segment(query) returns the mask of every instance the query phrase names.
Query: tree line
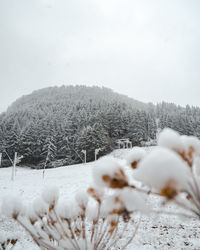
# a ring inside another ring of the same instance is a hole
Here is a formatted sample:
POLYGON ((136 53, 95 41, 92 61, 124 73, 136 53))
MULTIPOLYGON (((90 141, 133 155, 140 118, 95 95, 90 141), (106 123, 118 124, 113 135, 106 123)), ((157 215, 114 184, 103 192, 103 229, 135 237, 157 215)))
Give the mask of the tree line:
POLYGON ((3 154, 3 166, 9 166, 7 154, 13 159, 14 151, 23 156, 22 163, 33 166, 42 167, 46 164, 50 167, 52 162, 60 161, 62 165, 69 165, 83 162, 84 157, 81 151, 86 149, 87 153, 87 161, 94 161, 94 152, 96 148, 100 148, 99 156, 107 154, 116 147, 116 139, 129 138, 133 145, 143 145, 147 142, 151 142, 155 141, 156 135, 159 130, 165 127, 169 127, 176 130, 182 134, 200 136, 200 108, 187 106, 184 108, 173 104, 163 103, 155 105, 151 104, 146 104, 116 93, 111 90, 106 88, 79 86, 63 86, 61 87, 52 87, 36 91, 29 95, 22 97, 12 104, 5 113, 1 114, 0 119, 0 150, 3 154))

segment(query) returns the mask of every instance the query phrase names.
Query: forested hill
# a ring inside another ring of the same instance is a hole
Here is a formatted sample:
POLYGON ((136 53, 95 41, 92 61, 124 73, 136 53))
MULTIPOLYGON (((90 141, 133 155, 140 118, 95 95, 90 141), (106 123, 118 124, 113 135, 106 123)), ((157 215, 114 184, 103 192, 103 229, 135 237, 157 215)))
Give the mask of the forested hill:
POLYGON ((140 145, 145 142, 155 139, 158 129, 165 127, 170 127, 175 129, 184 134, 200 136, 200 109, 195 107, 189 107, 183 108, 174 104, 161 103, 156 106, 150 104, 146 104, 116 93, 111 90, 106 88, 79 86, 63 86, 61 87, 51 87, 35 91, 31 94, 22 97, 12 104, 5 113, 1 114, 0 119, 0 152, 3 152, 3 158, 6 159, 6 151, 12 159, 15 151, 24 156, 23 162, 32 164, 45 163, 60 159, 64 159, 66 164, 71 164, 81 162, 83 158, 82 150, 87 150, 87 161, 94 160, 94 150, 101 147, 100 155, 108 152, 114 148, 116 139, 128 138, 132 141, 133 145, 140 145))

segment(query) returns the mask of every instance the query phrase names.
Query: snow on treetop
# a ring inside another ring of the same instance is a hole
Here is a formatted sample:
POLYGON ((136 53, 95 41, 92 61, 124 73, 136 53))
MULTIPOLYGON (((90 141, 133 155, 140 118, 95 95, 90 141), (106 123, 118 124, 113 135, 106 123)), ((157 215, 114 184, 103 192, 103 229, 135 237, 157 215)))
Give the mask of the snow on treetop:
POLYGON ((106 156, 97 161, 97 162, 94 167, 93 172, 93 177, 95 184, 96 185, 102 187, 121 188, 122 188, 128 184, 127 181, 127 179, 124 173, 123 168, 117 159, 114 159, 116 158, 106 156))
POLYGON ((174 188, 179 191, 185 189, 189 179, 190 175, 190 170, 189 168, 179 155, 169 149, 160 147, 157 147, 149 153, 139 164, 137 169, 134 173, 134 178, 140 181, 149 186, 160 190, 166 186, 169 182, 173 183, 174 188))

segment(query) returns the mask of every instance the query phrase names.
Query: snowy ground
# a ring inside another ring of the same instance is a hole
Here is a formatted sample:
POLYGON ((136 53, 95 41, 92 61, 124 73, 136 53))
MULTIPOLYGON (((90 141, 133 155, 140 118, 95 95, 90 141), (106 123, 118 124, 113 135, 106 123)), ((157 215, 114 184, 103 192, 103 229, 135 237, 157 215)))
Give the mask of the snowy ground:
MULTIPOLYGON (((71 199, 77 191, 86 189, 92 182, 91 169, 94 163, 88 163, 90 164, 85 164, 70 166, 54 169, 50 169, 46 170, 45 179, 42 178, 42 170, 33 170, 21 168, 18 168, 15 182, 11 181, 11 168, 0 169, 0 204, 2 201, 3 197, 16 193, 20 195, 25 202, 31 202, 36 197, 40 196, 42 189, 50 184, 57 185, 60 189, 61 197, 64 199, 71 199)), ((181 219, 173 216, 159 215, 156 214, 149 217, 143 215, 139 230, 129 249, 196 249, 200 249, 200 224, 198 221, 191 219, 181 219)), ((26 249, 34 250, 38 249, 20 226, 11 220, 0 215, 0 237, 2 233, 8 233, 19 234, 20 240, 14 248, 16 250, 28 250, 26 249)), ((129 150, 118 150, 113 153, 114 157, 122 158, 129 150)), ((158 199, 152 198, 150 202, 152 203, 154 208, 159 208, 158 199)), ((129 170, 128 173, 132 173, 129 170)))

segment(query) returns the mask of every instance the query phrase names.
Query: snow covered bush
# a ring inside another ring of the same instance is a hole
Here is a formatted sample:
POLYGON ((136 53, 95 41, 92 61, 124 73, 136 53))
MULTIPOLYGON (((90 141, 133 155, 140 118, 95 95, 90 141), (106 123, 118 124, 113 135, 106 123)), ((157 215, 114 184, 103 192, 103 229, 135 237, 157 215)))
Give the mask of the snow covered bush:
POLYGON ((4 250, 8 249, 12 249, 16 244, 18 240, 18 236, 17 235, 15 236, 9 234, 3 233, 1 233, 0 236, 0 249, 4 250))
MULTIPOLYGON (((133 175, 135 179, 141 182, 146 186, 150 188, 151 193, 164 197, 163 205, 168 201, 172 201, 179 206, 199 217, 200 215, 200 140, 192 136, 182 136, 170 129, 164 129, 160 134, 158 138, 158 145, 148 153, 146 155, 141 153, 141 150, 133 150, 128 157, 127 163, 134 168, 133 175), (132 161, 130 160, 132 156, 132 161)), ((145 193, 147 189, 135 188, 145 193)))
MULTIPOLYGON (((78 193, 73 201, 61 201, 59 198, 59 189, 52 187, 45 190, 40 197, 33 201, 30 207, 25 207, 18 198, 11 197, 3 201, 2 211, 5 215, 10 216, 20 224, 31 236, 36 244, 42 249, 82 249, 80 250, 89 249, 115 249, 118 245, 124 249, 129 244, 136 233, 138 226, 139 216, 135 215, 135 222, 132 217, 134 211, 136 215, 137 207, 142 205, 141 199, 138 204, 134 204, 134 199, 139 198, 133 189, 131 199, 128 198, 129 194, 128 190, 124 189, 114 193, 106 193, 104 189, 100 188, 89 188, 87 192, 82 192, 78 193)), ((119 183, 121 183, 121 177, 124 181, 125 177, 124 174, 116 172, 119 183)), ((111 176, 115 172, 111 172, 111 176)))

